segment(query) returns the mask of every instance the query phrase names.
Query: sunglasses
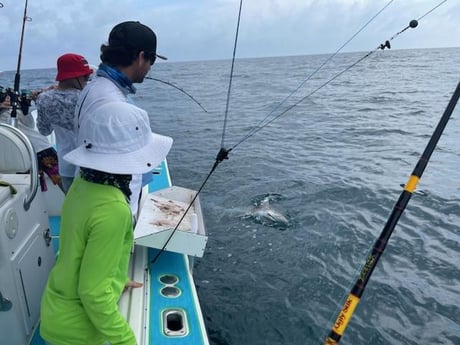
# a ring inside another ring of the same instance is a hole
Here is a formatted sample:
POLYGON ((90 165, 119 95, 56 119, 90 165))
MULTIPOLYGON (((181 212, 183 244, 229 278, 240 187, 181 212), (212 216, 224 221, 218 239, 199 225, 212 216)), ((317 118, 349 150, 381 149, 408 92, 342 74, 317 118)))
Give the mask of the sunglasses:
POLYGON ((154 53, 144 53, 145 58, 148 60, 149 60, 151 66, 155 63, 156 59, 156 54, 154 53))

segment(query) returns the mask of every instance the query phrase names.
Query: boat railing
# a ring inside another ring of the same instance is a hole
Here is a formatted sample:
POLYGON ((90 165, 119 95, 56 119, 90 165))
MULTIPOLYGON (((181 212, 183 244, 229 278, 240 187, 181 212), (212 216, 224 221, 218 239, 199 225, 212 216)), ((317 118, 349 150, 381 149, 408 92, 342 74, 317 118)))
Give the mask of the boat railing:
POLYGON ((0 147, 2 148, 0 154, 0 171, 3 173, 11 173, 26 172, 30 171, 30 188, 24 199, 23 205, 25 210, 29 209, 31 204, 37 193, 39 183, 38 176, 38 164, 33 147, 29 139, 18 129, 8 124, 0 123, 0 147))

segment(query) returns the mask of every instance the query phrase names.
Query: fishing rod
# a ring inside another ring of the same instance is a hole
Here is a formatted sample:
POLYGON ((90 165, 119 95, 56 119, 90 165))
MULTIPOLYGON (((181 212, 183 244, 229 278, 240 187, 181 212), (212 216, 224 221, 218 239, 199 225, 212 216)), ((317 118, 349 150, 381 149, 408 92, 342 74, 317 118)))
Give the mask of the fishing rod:
POLYGON ((11 96, 12 109, 11 114, 11 121, 14 128, 17 124, 17 111, 19 95, 20 79, 20 72, 22 53, 23 41, 26 21, 31 21, 31 18, 27 16, 28 0, 25 0, 22 28, 20 40, 17 68, 15 76, 14 87, 13 92, 11 96))
POLYGON ((145 79, 147 79, 157 81, 172 87, 178 90, 186 95, 194 101, 203 111, 207 113, 208 112, 192 95, 186 92, 186 91, 170 82, 164 81, 160 79, 155 78, 148 76, 146 76, 145 79))
POLYGON ((357 65, 377 51, 391 48, 390 42, 395 38, 410 28, 415 28, 418 26, 418 22, 446 2, 448 0, 444 0, 423 15, 417 19, 411 20, 408 25, 394 35, 383 43, 378 45, 376 48, 368 53, 346 68, 341 71, 312 91, 290 106, 288 107, 279 114, 268 121, 264 122, 273 112, 273 111, 268 115, 254 128, 236 144, 232 148, 234 149, 242 143, 247 140, 261 130, 266 127, 279 118, 314 94, 346 72, 357 65))
POLYGON ((339 343, 350 320, 364 292, 366 286, 389 240, 392 233, 414 192, 436 146, 451 116, 460 96, 460 82, 459 82, 441 118, 428 143, 424 151, 416 165, 390 215, 379 237, 375 242, 371 252, 368 256, 362 269, 354 285, 344 303, 323 345, 335 345, 339 343))

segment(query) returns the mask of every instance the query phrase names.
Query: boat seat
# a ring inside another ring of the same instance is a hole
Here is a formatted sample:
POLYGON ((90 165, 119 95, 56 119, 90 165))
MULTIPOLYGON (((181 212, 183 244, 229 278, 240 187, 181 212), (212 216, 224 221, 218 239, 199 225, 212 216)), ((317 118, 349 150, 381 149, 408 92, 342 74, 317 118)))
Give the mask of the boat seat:
POLYGON ((20 137, 9 126, 1 124, 0 127, 0 173, 24 173, 29 171, 31 167, 31 157, 26 145, 20 137))

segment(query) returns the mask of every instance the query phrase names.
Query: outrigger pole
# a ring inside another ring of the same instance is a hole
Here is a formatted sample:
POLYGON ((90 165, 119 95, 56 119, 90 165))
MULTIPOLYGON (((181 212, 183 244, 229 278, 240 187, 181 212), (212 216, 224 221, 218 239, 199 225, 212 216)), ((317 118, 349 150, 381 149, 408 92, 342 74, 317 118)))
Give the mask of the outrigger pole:
POLYGON ((16 128, 17 116, 17 109, 19 96, 20 78, 20 68, 21 64, 22 52, 24 34, 25 26, 25 22, 31 19, 27 15, 28 0, 26 0, 25 3, 23 18, 22 30, 21 34, 19 50, 17 66, 16 74, 15 75, 14 90, 11 101, 12 105, 11 118, 12 125, 16 128))
POLYGON ((377 264, 398 221, 416 188, 419 181, 437 144, 458 101, 460 96, 460 81, 449 102, 447 107, 430 139, 430 140, 405 186, 385 226, 376 242, 361 271, 359 276, 347 298, 335 322, 323 345, 334 345, 338 344, 359 302, 373 271, 377 264))

